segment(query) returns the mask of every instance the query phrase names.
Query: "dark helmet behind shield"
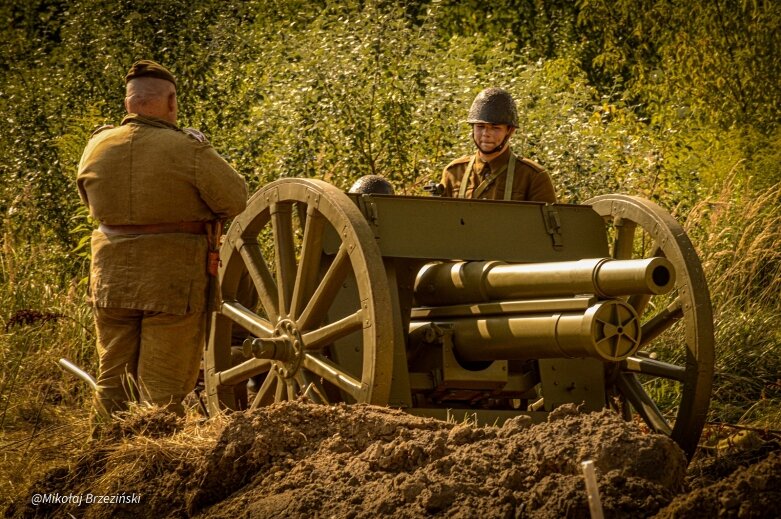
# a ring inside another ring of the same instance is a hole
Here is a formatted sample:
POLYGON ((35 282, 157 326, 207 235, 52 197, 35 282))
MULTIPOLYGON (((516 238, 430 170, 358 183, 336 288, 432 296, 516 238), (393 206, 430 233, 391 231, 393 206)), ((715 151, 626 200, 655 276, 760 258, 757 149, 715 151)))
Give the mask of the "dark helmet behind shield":
POLYGON ((365 175, 358 179, 349 190, 349 193, 371 194, 394 195, 394 190, 392 184, 381 175, 365 175))
POLYGON ((516 105, 511 95, 506 91, 500 88, 492 87, 483 90, 477 95, 472 104, 468 114, 467 123, 472 124, 478 123, 499 124, 504 124, 518 128, 518 114, 516 105))

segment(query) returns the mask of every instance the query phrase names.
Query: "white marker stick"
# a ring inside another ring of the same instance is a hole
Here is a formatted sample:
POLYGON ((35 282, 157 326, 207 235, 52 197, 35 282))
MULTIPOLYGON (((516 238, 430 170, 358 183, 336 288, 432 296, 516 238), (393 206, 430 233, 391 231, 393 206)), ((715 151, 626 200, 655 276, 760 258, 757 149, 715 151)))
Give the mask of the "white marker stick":
POLYGON ((589 460, 581 463, 582 469, 584 474, 586 490, 587 492, 591 518, 594 519, 603 519, 604 517, 600 499, 599 491, 593 461, 589 460))

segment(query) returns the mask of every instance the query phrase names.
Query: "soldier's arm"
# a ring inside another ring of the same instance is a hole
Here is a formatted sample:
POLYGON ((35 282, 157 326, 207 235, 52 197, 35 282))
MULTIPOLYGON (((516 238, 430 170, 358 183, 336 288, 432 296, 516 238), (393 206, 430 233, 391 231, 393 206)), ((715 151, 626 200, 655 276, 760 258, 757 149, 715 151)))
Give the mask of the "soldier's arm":
POLYGON ((84 187, 85 179, 85 163, 92 152, 94 145, 92 139, 97 135, 107 130, 113 129, 114 125, 102 125, 93 132, 90 137, 90 141, 86 146, 78 165, 77 185, 80 198, 85 206, 89 207, 89 202, 85 186, 84 187))
POLYGON ((443 186, 444 190, 441 196, 444 197, 455 197, 457 193, 458 185, 456 185, 456 179, 453 173, 450 169, 454 163, 451 163, 443 169, 442 177, 440 183, 443 186))
POLYGON ((447 167, 443 171, 440 183, 443 187, 443 191, 441 196, 446 197, 452 197, 453 195, 452 184, 452 180, 448 174, 447 167))
POLYGON ((544 168, 535 162, 529 159, 523 158, 522 162, 532 170, 526 200, 539 202, 556 203, 556 196, 554 187, 551 178, 544 168))
POLYGON ((530 193, 529 200, 550 203, 556 203, 556 194, 550 177, 544 170, 536 173, 530 186, 530 193))
POLYGON ((89 203, 86 191, 83 185, 83 178, 78 178, 77 181, 78 192, 81 200, 84 205, 88 207, 89 207, 89 203))
POLYGON ((245 181, 210 145, 204 144, 198 151, 196 178, 196 185, 202 199, 219 218, 231 218, 242 212, 246 206, 248 193, 245 181))

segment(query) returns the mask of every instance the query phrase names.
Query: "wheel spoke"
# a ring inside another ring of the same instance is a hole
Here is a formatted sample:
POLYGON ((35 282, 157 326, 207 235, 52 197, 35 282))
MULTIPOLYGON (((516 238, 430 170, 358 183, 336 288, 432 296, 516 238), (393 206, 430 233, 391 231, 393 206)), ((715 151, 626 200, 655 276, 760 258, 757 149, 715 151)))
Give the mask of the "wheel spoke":
POLYGON ((313 331, 305 333, 302 337, 305 349, 311 351, 316 351, 333 342, 363 328, 364 314, 363 310, 359 309, 358 311, 332 323, 326 325, 313 331))
POLYGON ((652 296, 649 294, 634 294, 628 297, 627 303, 634 308, 638 315, 642 315, 651 299, 652 296))
POLYGON ((220 308, 220 313, 233 321, 257 337, 269 337, 273 334, 274 326, 268 321, 260 317, 239 303, 237 302, 223 302, 220 308))
POLYGON ((615 387, 607 390, 608 398, 608 406, 616 412, 619 413, 624 420, 629 421, 632 419, 631 407, 625 396, 618 391, 617 391, 615 387))
POLYGON ((285 385, 281 376, 277 375, 276 379, 275 402, 280 402, 284 400, 284 395, 285 385))
POLYGON ((616 219, 614 224, 616 232, 616 236, 613 251, 613 259, 631 259, 633 254, 634 239, 636 226, 636 222, 621 218, 623 219, 616 219))
POLYGON ((632 419, 631 407, 629 402, 623 394, 619 394, 618 399, 619 400, 620 412, 622 418, 628 421, 632 419))
POLYGON ((276 377, 276 366, 272 366, 272 367, 267 374, 252 403, 250 409, 256 409, 263 401, 268 402, 269 400, 271 388, 276 377))
POLYGON ((678 320, 683 316, 681 297, 677 297, 674 301, 658 314, 648 321, 643 324, 641 331, 641 342, 640 349, 645 346, 674 324, 678 320))
POLYGON ((677 381, 684 382, 686 377, 686 371, 685 367, 653 359, 630 356, 620 363, 622 371, 637 374, 660 377, 677 381))
POLYGON ((297 318, 304 305, 305 300, 311 295, 319 270, 322 254, 322 240, 326 221, 316 210, 312 205, 307 209, 300 260, 296 275, 291 305, 290 314, 293 319, 297 318))
POLYGON ((277 288, 262 254, 260 246, 256 240, 240 240, 236 246, 240 251, 242 257, 257 291, 262 306, 271 321, 276 321, 279 319, 278 296, 277 288))
POLYGON ((341 287, 348 274, 350 265, 349 256, 346 245, 342 243, 335 257, 312 296, 309 302, 302 312, 297 324, 300 330, 308 330, 322 322, 334 298, 341 287))
POLYGON ((292 216, 292 209, 291 204, 284 204, 274 203, 270 207, 272 228, 275 247, 276 276, 279 295, 278 299, 280 315, 288 315, 295 279, 296 266, 295 255, 295 245, 293 237, 292 216))
POLYGON ((248 379, 253 376, 269 370, 271 364, 271 360, 254 358, 243 362, 240 364, 224 371, 220 372, 219 376, 220 384, 225 385, 234 385, 248 379))
POLYGON ((658 433, 664 434, 668 436, 672 434, 672 429, 656 405, 644 390, 635 375, 630 373, 620 373, 617 378, 616 383, 621 394, 625 396, 651 429, 658 433))
POLYGON ((299 229, 302 234, 304 233, 306 225, 306 214, 308 205, 302 202, 298 202, 294 203, 295 213, 297 217, 299 225, 299 229))
POLYGON ((287 390, 287 398, 289 401, 293 401, 297 398, 295 387, 295 383, 293 379, 285 379, 285 383, 287 390))
POLYGON ((303 360, 303 367, 349 394, 357 401, 361 401, 360 397, 363 393, 363 389, 360 382, 350 375, 342 371, 339 366, 322 356, 310 353, 306 353, 303 360))
POLYGON ((299 370, 295 377, 300 386, 303 388, 303 394, 316 403, 319 399, 319 403, 324 404, 330 403, 327 397, 326 397, 323 389, 319 382, 309 375, 309 372, 304 370, 299 370))

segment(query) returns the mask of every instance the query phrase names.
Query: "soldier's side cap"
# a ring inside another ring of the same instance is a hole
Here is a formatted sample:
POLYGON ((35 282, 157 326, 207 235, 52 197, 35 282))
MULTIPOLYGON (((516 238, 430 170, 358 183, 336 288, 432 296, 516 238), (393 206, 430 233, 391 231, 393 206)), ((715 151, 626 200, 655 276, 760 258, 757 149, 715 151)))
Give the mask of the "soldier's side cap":
POLYGON ((172 83, 176 86, 176 80, 172 73, 165 67, 151 60, 141 60, 136 62, 132 65, 125 78, 125 83, 126 83, 133 79, 143 77, 152 77, 166 80, 172 83))

